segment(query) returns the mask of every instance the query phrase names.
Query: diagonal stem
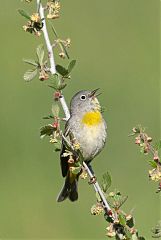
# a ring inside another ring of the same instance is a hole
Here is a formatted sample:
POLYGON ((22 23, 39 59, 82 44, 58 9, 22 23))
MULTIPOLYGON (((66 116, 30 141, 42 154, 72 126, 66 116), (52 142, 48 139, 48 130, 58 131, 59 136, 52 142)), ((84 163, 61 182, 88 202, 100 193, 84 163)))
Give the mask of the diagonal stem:
MULTIPOLYGON (((56 74, 56 69, 54 55, 51 43, 49 37, 46 24, 44 13, 44 9, 42 5, 40 0, 37 0, 37 6, 39 6, 39 13, 43 23, 43 27, 42 29, 44 36, 44 38, 46 45, 49 57, 50 63, 50 68, 51 74, 56 74)), ((100 196, 103 203, 104 208, 106 212, 107 213, 112 211, 101 189, 97 181, 93 184, 96 192, 98 192, 100 196)), ((64 97, 65 96, 61 95, 60 100, 61 104, 65 114, 67 121, 70 117, 70 113, 64 97)), ((83 165, 86 170, 87 171, 90 178, 93 178, 94 176, 90 170, 85 162, 83 162, 83 165)), ((64 140, 66 140, 64 136, 63 135, 64 140)))

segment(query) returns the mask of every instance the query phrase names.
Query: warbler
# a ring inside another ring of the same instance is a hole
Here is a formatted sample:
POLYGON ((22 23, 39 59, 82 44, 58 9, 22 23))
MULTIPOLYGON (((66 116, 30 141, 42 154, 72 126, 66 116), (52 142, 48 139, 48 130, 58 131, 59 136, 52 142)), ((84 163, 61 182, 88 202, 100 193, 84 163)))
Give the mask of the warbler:
MULTIPOLYGON (((71 133, 74 138, 79 145, 81 154, 82 154, 83 160, 90 168, 90 162, 95 158, 97 154, 99 154, 105 145, 107 133, 106 132, 106 124, 101 112, 101 107, 97 97, 99 94, 97 93, 98 89, 92 90, 94 91, 84 90, 80 91, 74 95, 71 101, 70 106, 70 117, 66 124, 65 129, 64 135, 67 139, 71 133)), ((77 191, 78 180, 80 173, 74 175, 70 170, 69 157, 64 154, 66 151, 66 145, 63 139, 62 143, 62 147, 60 155, 60 159, 62 174, 63 177, 66 177, 64 185, 61 191, 58 196, 57 201, 59 202, 63 201, 68 197, 72 202, 78 200, 78 189, 77 191)))

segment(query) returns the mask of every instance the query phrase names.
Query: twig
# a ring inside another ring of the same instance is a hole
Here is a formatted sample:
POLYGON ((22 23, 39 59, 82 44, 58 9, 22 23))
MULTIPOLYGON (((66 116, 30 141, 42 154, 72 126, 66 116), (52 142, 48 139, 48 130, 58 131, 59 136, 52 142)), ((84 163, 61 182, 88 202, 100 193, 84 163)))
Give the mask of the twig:
MULTIPOLYGON (((50 72, 55 75, 56 71, 55 63, 53 50, 49 37, 46 24, 44 13, 44 8, 43 8, 41 3, 40 0, 37 0, 37 6, 39 6, 39 13, 43 23, 43 27, 42 29, 44 36, 44 40, 45 38, 46 45, 48 52, 50 63, 50 72)), ((66 103, 65 99, 63 95, 61 95, 60 100, 61 104, 65 114, 66 118, 67 121, 70 117, 70 113, 66 103)))
MULTIPOLYGON (((110 212, 113 216, 113 218, 115 218, 112 212, 112 210, 109 205, 99 185, 97 181, 96 180, 93 184, 95 190, 99 195, 102 201, 104 209, 107 214, 110 212)), ((95 177, 90 170, 86 163, 83 160, 83 166, 87 172, 90 178, 93 179, 95 177)), ((67 140, 63 133, 61 131, 61 135, 63 139, 71 149, 74 153, 75 151, 75 150, 71 143, 67 140)))
MULTIPOLYGON (((44 8, 43 8, 41 3, 40 0, 37 0, 37 6, 39 6, 39 13, 43 23, 43 27, 42 30, 44 35, 45 43, 46 41, 46 46, 48 51, 50 63, 50 70, 52 74, 54 74, 56 73, 56 69, 55 64, 54 55, 51 43, 49 37, 46 24, 44 13, 44 8)), ((94 183, 93 183, 95 191, 98 192, 103 203, 104 208, 107 214, 109 212, 113 213, 112 212, 112 211, 97 181, 94 183)), ((70 113, 64 97, 62 94, 60 97, 60 101, 66 117, 66 119, 67 121, 70 117, 70 113)), ((94 178, 94 176, 90 170, 85 162, 83 162, 83 165, 87 172, 90 177, 90 178, 94 178)), ((62 134, 64 140, 66 140, 66 138, 62 134)), ((69 144, 69 142, 66 143, 69 144)))
POLYGON ((43 26, 42 30, 44 35, 44 37, 46 44, 48 52, 48 54, 50 62, 50 70, 53 75, 54 73, 55 75, 56 71, 54 56, 52 46, 50 42, 50 41, 47 29, 44 13, 44 8, 43 8, 41 3, 40 0, 37 0, 37 6, 39 6, 39 13, 42 20, 43 26))
MULTIPOLYGON (((97 181, 93 183, 95 190, 96 191, 98 192, 101 198, 104 205, 104 207, 107 211, 107 213, 110 212, 112 213, 112 211, 107 201, 106 200, 106 199, 97 181)), ((88 173, 88 175, 91 177, 89 178, 94 178, 94 175, 93 175, 85 162, 83 162, 83 165, 85 169, 88 173)))
POLYGON ((63 95, 61 95, 60 98, 59 98, 63 109, 66 117, 66 122, 70 117, 70 113, 67 105, 65 99, 63 95))

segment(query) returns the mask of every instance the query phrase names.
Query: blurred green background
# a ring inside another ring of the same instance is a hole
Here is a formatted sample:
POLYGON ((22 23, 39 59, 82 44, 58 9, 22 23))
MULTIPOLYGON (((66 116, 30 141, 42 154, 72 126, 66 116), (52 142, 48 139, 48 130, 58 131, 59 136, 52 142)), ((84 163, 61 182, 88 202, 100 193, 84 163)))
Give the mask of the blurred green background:
MULTIPOLYGON (((156 185, 148 180, 148 172, 149 167, 145 157, 140 154, 138 148, 128 136, 132 127, 140 123, 147 127, 147 131, 155 140, 159 139, 160 122, 159 93, 160 61, 159 63, 160 1, 148 0, 104 0, 100 1, 62 0, 61 18, 53 23, 62 38, 70 37, 72 41, 70 53, 72 59, 77 59, 77 65, 73 71, 72 78, 64 92, 68 103, 73 94, 82 89, 93 89, 99 87, 103 93, 100 97, 101 104, 107 108, 104 114, 108 127, 108 139, 106 147, 93 163, 98 180, 107 169, 111 173, 113 181, 111 190, 116 188, 129 197, 123 209, 128 212, 132 209, 136 220, 136 225, 140 234, 145 236, 147 240, 151 239, 151 229, 159 219, 159 196, 155 193, 156 185)), ((1 128, 0 193, 0 239, 23 239, 108 239, 105 235, 107 225, 102 216, 95 217, 90 214, 90 208, 95 202, 95 195, 93 189, 84 181, 79 182, 79 201, 73 204, 67 201, 61 204, 56 203, 56 197, 63 183, 60 171, 58 154, 53 152, 53 146, 46 140, 39 140, 39 128, 46 123, 41 117, 51 112, 52 92, 45 84, 36 79, 31 83, 25 83, 22 77, 24 72, 29 67, 22 62, 22 57, 31 58, 35 57, 35 47, 43 41, 43 37, 38 38, 23 31, 22 27, 27 21, 16 12, 18 8, 27 9, 29 13, 35 6, 34 0, 30 6, 19 0, 1 1, 0 16, 1 38, 1 55, 0 62, 1 70, 0 105, 1 113, 0 124, 1 128)), ((57 56, 56 63, 62 63, 61 59, 57 56)))

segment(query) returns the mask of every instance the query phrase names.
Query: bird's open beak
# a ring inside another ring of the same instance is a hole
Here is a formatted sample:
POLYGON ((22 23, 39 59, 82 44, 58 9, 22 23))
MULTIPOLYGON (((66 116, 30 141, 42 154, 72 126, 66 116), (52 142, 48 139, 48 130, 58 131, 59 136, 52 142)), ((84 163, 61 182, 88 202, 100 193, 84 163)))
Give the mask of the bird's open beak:
POLYGON ((96 97, 100 95, 102 93, 97 93, 97 91, 101 88, 98 88, 94 90, 89 93, 89 97, 92 97, 90 98, 95 97, 96 97))

